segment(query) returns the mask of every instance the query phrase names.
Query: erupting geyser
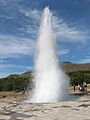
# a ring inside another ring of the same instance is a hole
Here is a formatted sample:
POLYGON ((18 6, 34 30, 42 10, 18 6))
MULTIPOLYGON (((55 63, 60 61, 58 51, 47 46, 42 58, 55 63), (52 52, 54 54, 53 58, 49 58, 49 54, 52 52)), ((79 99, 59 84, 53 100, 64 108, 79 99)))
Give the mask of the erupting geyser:
POLYGON ((67 93, 68 95, 68 90, 69 82, 67 77, 61 69, 59 63, 58 58, 57 60, 56 49, 56 41, 52 28, 51 21, 51 17, 52 15, 48 7, 47 6, 44 10, 44 11, 40 27, 39 37, 37 43, 36 59, 35 67, 34 78, 33 77, 34 85, 34 91, 32 97, 31 102, 55 102, 57 101, 66 99, 67 93))

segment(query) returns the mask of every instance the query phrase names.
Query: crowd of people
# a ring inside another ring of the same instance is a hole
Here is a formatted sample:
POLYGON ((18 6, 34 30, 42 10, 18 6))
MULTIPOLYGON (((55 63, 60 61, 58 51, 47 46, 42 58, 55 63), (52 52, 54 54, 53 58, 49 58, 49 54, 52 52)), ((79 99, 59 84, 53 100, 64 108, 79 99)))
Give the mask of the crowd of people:
MULTIPOLYGON (((78 84, 78 90, 82 92, 88 91, 87 90, 87 85, 85 81, 83 84, 78 84)), ((73 89, 75 93, 76 90, 76 85, 73 85, 73 89)))

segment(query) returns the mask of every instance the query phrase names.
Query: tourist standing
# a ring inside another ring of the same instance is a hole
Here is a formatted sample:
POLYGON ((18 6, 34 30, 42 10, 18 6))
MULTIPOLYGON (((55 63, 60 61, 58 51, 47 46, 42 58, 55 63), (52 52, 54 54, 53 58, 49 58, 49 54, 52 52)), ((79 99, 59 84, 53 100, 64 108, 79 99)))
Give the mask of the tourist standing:
POLYGON ((73 86, 74 93, 76 89, 75 83, 73 86))

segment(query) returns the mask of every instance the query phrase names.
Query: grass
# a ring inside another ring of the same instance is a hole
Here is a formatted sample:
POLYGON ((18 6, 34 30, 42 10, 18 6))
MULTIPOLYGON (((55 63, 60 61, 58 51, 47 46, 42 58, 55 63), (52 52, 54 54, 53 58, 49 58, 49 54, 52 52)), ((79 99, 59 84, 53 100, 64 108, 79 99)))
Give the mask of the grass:
POLYGON ((88 84, 88 89, 90 89, 90 84, 88 84))

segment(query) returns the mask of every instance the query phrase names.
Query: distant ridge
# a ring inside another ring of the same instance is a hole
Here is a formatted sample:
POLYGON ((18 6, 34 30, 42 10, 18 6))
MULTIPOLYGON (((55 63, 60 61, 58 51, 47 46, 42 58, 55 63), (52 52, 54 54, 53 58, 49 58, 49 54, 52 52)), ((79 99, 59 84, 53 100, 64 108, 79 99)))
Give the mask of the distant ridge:
MULTIPOLYGON (((33 84, 32 80, 33 76, 33 71, 29 71, 25 72, 21 74, 11 74, 6 77, 0 78, 0 91, 21 91, 25 88, 29 88, 31 89, 33 88, 33 84)), ((90 84, 90 63, 82 64, 76 64, 69 62, 64 62, 60 63, 60 65, 62 68, 66 73, 69 77, 70 83, 71 85, 75 84, 78 85, 78 83, 87 82, 85 83, 90 84)))
MULTIPOLYGON (((69 62, 61 62, 60 65, 62 68, 66 73, 78 71, 83 71, 87 70, 90 71, 90 63, 80 64, 73 63, 69 62)), ((26 72, 25 72, 21 74, 12 74, 7 77, 12 77, 17 78, 22 77, 26 78, 29 77, 27 78, 32 77, 32 71, 28 71, 26 72)))
POLYGON ((78 71, 90 70, 90 63, 80 64, 73 63, 69 62, 62 62, 61 65, 63 69, 67 72, 71 72, 78 71))

